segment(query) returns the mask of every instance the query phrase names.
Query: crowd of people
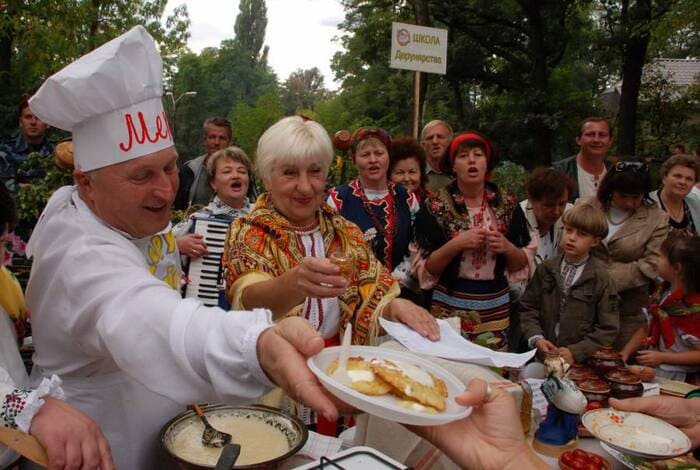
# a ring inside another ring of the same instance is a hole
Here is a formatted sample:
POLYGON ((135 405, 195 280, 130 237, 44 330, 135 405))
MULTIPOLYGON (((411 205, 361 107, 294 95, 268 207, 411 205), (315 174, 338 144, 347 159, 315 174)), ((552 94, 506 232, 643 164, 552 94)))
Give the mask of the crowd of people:
MULTIPOLYGON (((54 148, 46 138, 47 124, 73 133, 75 184, 55 191, 34 229, 26 251, 33 263, 25 300, 7 269, 0 268, 3 334, 5 403, 0 416, 7 425, 34 433, 45 444, 54 468, 113 468, 157 468, 156 437, 161 425, 188 403, 253 401, 277 385, 286 392, 292 411, 320 433, 335 434, 342 405, 331 400, 306 366, 305 359, 339 340, 350 325, 353 344, 372 345, 382 333, 379 318, 400 322, 433 341, 439 340, 438 318, 457 318, 461 336, 498 351, 538 350, 542 355, 556 353, 571 364, 584 362, 599 347, 613 346, 629 361, 657 368, 657 375, 700 384, 700 296, 697 272, 700 261, 700 193, 694 188, 700 178, 700 162, 694 156, 674 155, 663 164, 660 187, 655 189, 647 163, 636 159, 611 160, 612 130, 606 118, 584 118, 576 140, 580 152, 549 167, 533 169, 526 184, 527 198, 521 201, 490 179, 499 161, 498 148, 488 136, 473 130, 455 133, 447 122, 434 120, 424 126, 419 140, 372 127, 353 131, 351 153, 358 177, 335 188, 326 184, 335 151, 328 133, 319 123, 302 116, 289 116, 272 125, 259 139, 254 162, 232 143, 235 131, 224 117, 206 119, 203 130, 206 153, 181 164, 161 105, 161 61, 151 37, 139 26, 57 72, 19 110, 20 137, 0 150, 1 235, 10 233, 17 220, 11 193, 31 175, 22 174, 19 163, 30 151, 50 155, 54 148), (188 263, 209 253, 204 237, 191 232, 196 218, 219 217, 230 223, 221 261, 228 312, 181 295, 188 263), (17 353, 18 337, 10 318, 20 318, 30 309, 35 349, 33 378, 21 377, 17 353), (349 274, 332 262, 336 253, 352 260, 349 274), (172 207, 188 212, 184 220, 172 227, 172 207), (64 439, 65 425, 75 422, 79 430, 64 439), (256 177, 263 183, 264 194, 256 195, 256 177)), ((514 403, 502 392, 489 393, 476 381, 457 401, 477 407, 470 418, 440 428, 412 428, 445 451, 457 464, 479 468, 508 468, 489 453, 537 468, 541 464, 524 443, 514 403)), ((666 401, 663 406, 640 401, 614 403, 621 408, 640 409, 676 420, 670 409, 690 409, 698 404, 690 399, 687 405, 666 401)), ((696 423, 690 423, 694 439, 700 436, 696 423)))

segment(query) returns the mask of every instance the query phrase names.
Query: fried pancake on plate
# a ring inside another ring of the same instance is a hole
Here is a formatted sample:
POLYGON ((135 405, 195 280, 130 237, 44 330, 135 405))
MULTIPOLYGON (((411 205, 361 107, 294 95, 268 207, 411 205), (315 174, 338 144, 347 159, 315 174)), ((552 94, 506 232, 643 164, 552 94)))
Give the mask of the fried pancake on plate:
MULTIPOLYGON (((365 361, 362 357, 349 357, 347 366, 348 372, 352 381, 351 386, 353 389, 363 394, 376 396, 388 394, 392 387, 375 374, 370 367, 369 363, 365 361)), ((326 372, 330 375, 338 368, 338 361, 336 358, 329 366, 326 372)))
POLYGON ((445 411, 445 399, 448 395, 446 384, 440 379, 416 366, 396 361, 374 359, 370 363, 370 367, 375 374, 395 388, 397 395, 411 399, 423 405, 429 406, 441 411, 445 411))

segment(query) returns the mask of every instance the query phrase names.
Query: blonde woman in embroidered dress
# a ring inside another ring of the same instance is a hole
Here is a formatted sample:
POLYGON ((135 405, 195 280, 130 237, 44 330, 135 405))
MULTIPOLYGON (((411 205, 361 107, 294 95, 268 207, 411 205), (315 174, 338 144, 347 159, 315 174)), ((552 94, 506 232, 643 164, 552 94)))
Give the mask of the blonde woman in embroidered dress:
POLYGON ((637 330, 646 325, 646 320, 642 309, 648 304, 650 288, 657 278, 660 246, 667 237, 669 230, 668 215, 663 211, 650 199, 651 181, 647 165, 637 161, 622 161, 615 164, 602 179, 596 198, 587 198, 583 200, 603 209, 608 219, 608 235, 600 244, 592 249, 591 254, 606 263, 608 271, 615 283, 619 297, 620 331, 613 345, 614 349, 621 350, 637 330))
MULTIPOLYGON (((228 235, 223 259, 228 297, 233 309, 265 307, 271 310, 275 319, 298 315, 308 320, 320 333, 328 345, 337 344, 346 324, 351 323, 353 327, 353 344, 370 344, 380 332, 379 317, 404 323, 422 335, 434 340, 440 338, 436 322, 427 311, 404 299, 397 298, 400 288, 386 268, 376 259, 364 240, 358 227, 333 211, 324 203, 326 178, 333 156, 332 144, 327 132, 316 122, 295 116, 283 119, 267 130, 259 140, 256 156, 257 169, 267 191, 259 197, 252 212, 246 217, 234 220, 228 235), (329 256, 336 251, 348 254, 354 259, 354 272, 348 278, 342 277, 340 268, 329 260, 329 256)), ((317 420, 305 410, 301 412, 308 425, 317 420)), ((318 429, 329 434, 335 433, 333 429, 318 429)))
POLYGON ((234 145, 216 152, 208 159, 206 167, 210 185, 215 193, 213 200, 207 206, 192 214, 173 228, 173 232, 177 238, 178 249, 182 255, 191 258, 197 258, 208 254, 207 247, 203 239, 202 235, 190 233, 196 217, 214 217, 224 219, 229 222, 238 217, 247 215, 253 206, 247 197, 248 188, 253 181, 252 174, 252 165, 248 157, 243 150, 234 145))

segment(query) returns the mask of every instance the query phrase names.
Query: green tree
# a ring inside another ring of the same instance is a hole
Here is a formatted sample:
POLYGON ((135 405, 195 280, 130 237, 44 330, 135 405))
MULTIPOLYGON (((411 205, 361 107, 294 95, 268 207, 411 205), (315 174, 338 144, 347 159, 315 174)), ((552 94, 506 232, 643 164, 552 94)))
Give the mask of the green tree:
POLYGON ((239 7, 239 13, 236 19, 234 30, 236 38, 236 42, 240 45, 251 65, 259 65, 266 66, 267 62, 268 46, 263 47, 266 32, 267 22, 267 10, 265 0, 240 0, 239 7))
POLYGON ((17 125, 15 108, 21 95, 35 90, 48 76, 82 55, 138 24, 144 25, 159 44, 165 65, 166 81, 170 77, 179 54, 183 52, 189 36, 189 21, 186 6, 177 7, 169 17, 163 18, 167 0, 80 0, 68 1, 52 0, 32 1, 11 0, 0 3, 0 135, 13 131, 17 125))
POLYGON ((446 76, 430 75, 425 96, 423 122, 437 118, 448 120, 456 130, 475 128, 498 137, 505 156, 531 165, 550 162, 552 155, 565 155, 570 151, 577 119, 594 111, 594 97, 602 83, 594 65, 587 65, 591 49, 584 46, 590 37, 590 0, 510 0, 499 2, 472 0, 457 2, 446 0, 412 0, 405 2, 386 0, 345 0, 346 16, 341 26, 344 31, 341 42, 345 52, 336 54, 332 65, 337 77, 343 83, 341 95, 356 123, 380 124, 394 133, 410 133, 413 73, 388 68, 391 21, 417 22, 448 29, 448 67, 446 76), (572 132, 562 138, 555 132, 562 128, 572 132))
POLYGON ((637 117, 643 69, 647 61, 647 50, 654 30, 665 15, 679 4, 679 0, 600 0, 603 23, 606 32, 605 41, 620 51, 621 59, 620 75, 622 80, 618 119, 617 153, 623 156, 636 155, 637 117))
POLYGON ((647 157, 663 158, 668 156, 668 147, 676 143, 694 141, 700 134, 700 126, 691 119, 698 109, 697 104, 700 100, 700 76, 691 87, 683 88, 673 83, 668 74, 663 72, 657 65, 650 64, 645 68, 643 82, 640 92, 639 119, 638 154, 647 157))
POLYGON ((233 125, 237 136, 236 140, 238 145, 254 160, 258 140, 265 130, 284 116, 284 111, 277 92, 271 92, 260 96, 256 101, 254 107, 245 102, 241 102, 236 105, 230 116, 233 125))
POLYGON ((317 102, 324 99, 328 92, 324 84, 324 78, 317 66, 307 70, 299 69, 291 73, 282 86, 281 91, 281 97, 284 108, 287 114, 293 114, 302 110, 307 110, 312 109, 317 102))

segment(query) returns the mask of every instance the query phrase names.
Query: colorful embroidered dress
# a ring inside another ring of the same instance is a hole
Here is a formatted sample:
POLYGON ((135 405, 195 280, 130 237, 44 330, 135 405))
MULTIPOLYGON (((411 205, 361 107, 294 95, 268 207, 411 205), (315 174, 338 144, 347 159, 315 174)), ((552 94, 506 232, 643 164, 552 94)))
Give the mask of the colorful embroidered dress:
MULTIPOLYGON (((234 310, 247 308, 242 301, 243 290, 252 284, 272 279, 297 266, 305 256, 312 256, 302 238, 309 238, 309 233, 297 233, 286 219, 276 211, 267 195, 261 195, 252 212, 246 217, 236 219, 232 224, 226 241, 223 261, 228 297, 234 310)), ((338 215, 324 203, 319 211, 319 229, 323 247, 316 252, 314 256, 323 257, 337 250, 351 253, 355 260, 355 270, 353 278, 345 293, 337 299, 339 328, 338 332, 342 335, 343 327, 350 320, 353 325, 353 344, 370 344, 379 332, 378 319, 384 307, 399 294, 399 287, 388 271, 374 256, 363 239, 363 234, 357 226, 338 215)), ((308 299, 290 311, 287 316, 309 316, 311 312, 319 313, 318 299, 308 299)), ((323 329, 324 318, 316 318, 316 329, 323 329)))
MULTIPOLYGON (((669 283, 664 283, 654 296, 648 310, 651 317, 649 325, 649 336, 645 342, 649 345, 655 347, 660 351, 677 353, 694 350, 694 347, 700 344, 700 294, 692 294, 686 295, 680 290, 668 291, 669 283)), ((680 364, 660 364, 657 368, 657 375, 671 379, 684 381, 688 380, 687 374, 692 373, 696 376, 700 370, 700 366, 680 364)))
MULTIPOLYGON (((460 256, 456 256, 440 275, 431 282, 422 277, 420 287, 433 289, 430 302, 430 311, 437 318, 460 317, 462 335, 469 340, 500 350, 507 349, 507 335, 509 324, 510 300, 506 275, 506 261, 504 256, 495 254, 484 247, 474 250, 467 250, 460 256)), ((518 233, 510 228, 510 219, 517 202, 513 196, 500 193, 495 185, 487 183, 482 208, 468 208, 458 188, 457 183, 453 182, 439 191, 429 194, 416 218, 415 227, 416 242, 424 259, 460 233, 474 227, 486 227, 500 231, 517 247, 526 246, 530 238, 526 232, 518 233)))
POLYGON ((417 197, 403 186, 388 182, 388 191, 373 191, 363 188, 358 178, 349 183, 329 190, 328 203, 347 219, 358 225, 362 231, 364 238, 373 250, 376 257, 391 271, 398 266, 409 255, 409 244, 411 237, 413 218, 419 207, 417 197))

